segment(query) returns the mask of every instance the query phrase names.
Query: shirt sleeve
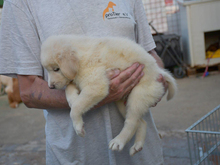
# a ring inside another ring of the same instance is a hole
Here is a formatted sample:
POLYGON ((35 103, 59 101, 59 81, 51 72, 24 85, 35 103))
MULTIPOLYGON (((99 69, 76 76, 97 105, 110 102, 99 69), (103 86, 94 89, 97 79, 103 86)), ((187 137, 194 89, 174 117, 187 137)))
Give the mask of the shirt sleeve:
POLYGON ((18 74, 23 75, 36 75, 43 76, 43 69, 41 65, 40 58, 40 46, 41 44, 38 35, 36 27, 30 14, 26 6, 22 8, 13 3, 6 0, 4 1, 4 5, 2 13, 1 27, 0 32, 0 74, 15 76, 18 74))
POLYGON ((136 35, 136 42, 142 46, 147 51, 149 51, 155 48, 156 46, 153 38, 151 32, 146 15, 142 1, 143 0, 136 0, 134 7, 134 14, 136 25, 135 29, 136 35))

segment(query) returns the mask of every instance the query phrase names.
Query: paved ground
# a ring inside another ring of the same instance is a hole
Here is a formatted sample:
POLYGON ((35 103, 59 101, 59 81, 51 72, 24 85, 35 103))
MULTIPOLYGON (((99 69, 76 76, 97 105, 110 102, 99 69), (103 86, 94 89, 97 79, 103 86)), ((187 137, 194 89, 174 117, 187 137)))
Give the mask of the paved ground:
POLYGON ((0 165, 45 165, 45 135, 44 130, 45 120, 43 116, 43 111, 39 110, 31 109, 26 108, 24 104, 20 104, 19 108, 15 109, 11 109, 8 104, 7 100, 7 96, 0 96, 0 165))
MULTIPOLYGON (((220 104, 220 74, 215 74, 202 79, 197 77, 177 80, 179 91, 176 97, 167 103, 164 98, 152 111, 155 122, 162 137, 164 153, 165 165, 189 165, 189 159, 185 129, 187 128, 196 121, 208 112, 220 104)), ((44 126, 45 122, 42 110, 28 109, 22 104, 16 109, 9 108, 6 96, 1 96, 0 99, 0 165, 45 165, 45 143, 44 126)))
POLYGON ((188 149, 187 139, 186 135, 185 130, 186 129, 203 116, 216 107, 220 104, 220 73, 215 75, 211 75, 202 79, 201 77, 194 77, 181 79, 177 80, 178 86, 178 92, 175 98, 167 103, 165 96, 162 100, 155 108, 152 108, 152 113, 157 127, 163 138, 164 153, 165 165, 186 165, 190 164, 188 149))

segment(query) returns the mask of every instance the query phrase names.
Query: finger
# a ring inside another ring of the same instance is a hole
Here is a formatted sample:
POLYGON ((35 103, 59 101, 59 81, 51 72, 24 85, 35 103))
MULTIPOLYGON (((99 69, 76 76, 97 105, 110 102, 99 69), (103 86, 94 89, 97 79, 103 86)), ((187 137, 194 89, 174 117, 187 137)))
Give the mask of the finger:
MULTIPOLYGON (((110 83, 110 90, 114 91, 118 91, 117 90, 125 80, 129 79, 130 77, 133 73, 134 72, 135 72, 139 65, 139 63, 134 63, 134 64, 125 70, 121 72, 118 76, 112 79, 110 83)), ((124 87, 123 84, 122 87, 124 87)))
POLYGON ((164 78, 163 83, 164 88, 164 92, 165 94, 168 88, 168 83, 164 77, 163 80, 164 78))
POLYGON ((166 92, 168 88, 168 84, 166 80, 162 74, 161 73, 157 79, 157 81, 163 83, 164 88, 165 92, 166 92))
POLYGON ((139 63, 135 63, 120 73, 118 77, 119 77, 121 83, 122 83, 131 77, 132 75, 140 65, 139 63))
POLYGON ((163 75, 161 73, 157 79, 157 81, 163 83, 164 79, 163 75))
POLYGON ((131 80, 129 80, 123 83, 120 88, 124 90, 121 90, 120 94, 121 96, 120 98, 124 99, 122 100, 127 100, 127 97, 128 99, 130 93, 134 87, 138 84, 141 78, 142 76, 143 78, 144 72, 141 70, 143 69, 140 69, 141 71, 137 78, 135 78, 135 79, 131 84, 131 80))
POLYGON ((127 99, 129 96, 133 88, 138 84, 140 79, 142 79, 140 78, 144 76, 142 75, 140 75, 134 83, 126 88, 124 91, 124 93, 122 97, 124 100, 128 100, 127 99))
POLYGON ((164 87, 164 92, 160 99, 151 107, 155 107, 161 100, 164 95, 165 95, 168 88, 168 84, 166 80, 162 74, 160 74, 157 80, 157 81, 162 83, 164 87))
POLYGON ((120 74, 120 70, 118 69, 115 69, 107 71, 107 77, 111 80, 118 76, 120 74))
POLYGON ((132 75, 130 78, 125 81, 123 85, 125 86, 123 87, 127 90, 130 90, 134 88, 138 83, 143 76, 144 76, 144 72, 143 71, 144 65, 140 65, 137 69, 132 75))

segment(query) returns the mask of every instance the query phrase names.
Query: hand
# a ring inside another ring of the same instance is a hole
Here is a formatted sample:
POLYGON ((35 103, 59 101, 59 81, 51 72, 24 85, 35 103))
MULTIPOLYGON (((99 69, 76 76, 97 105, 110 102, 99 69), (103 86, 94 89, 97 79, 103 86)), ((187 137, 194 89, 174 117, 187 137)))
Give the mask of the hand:
POLYGON ((163 75, 161 73, 157 80, 159 82, 163 84, 164 88, 164 93, 161 97, 152 107, 155 107, 156 106, 158 102, 160 102, 162 98, 165 94, 166 93, 168 88, 168 84, 163 75))
POLYGON ((118 101, 116 100, 126 99, 133 88, 137 85, 141 78, 142 76, 143 78, 144 73, 143 71, 144 65, 140 65, 139 63, 134 63, 133 65, 123 71, 120 72, 118 69, 110 71, 107 73, 110 80, 109 93, 109 94, 106 98, 107 102, 118 101))

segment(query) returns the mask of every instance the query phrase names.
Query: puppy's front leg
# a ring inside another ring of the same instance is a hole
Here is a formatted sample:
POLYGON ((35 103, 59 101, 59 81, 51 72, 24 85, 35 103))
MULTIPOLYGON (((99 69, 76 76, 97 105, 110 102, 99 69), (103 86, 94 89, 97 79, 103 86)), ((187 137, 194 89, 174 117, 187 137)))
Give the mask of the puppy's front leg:
POLYGON ((76 100, 79 95, 79 91, 76 86, 76 85, 72 83, 68 85, 65 90, 66 98, 68 103, 71 108, 73 104, 76 100))
POLYGON ((82 115, 92 108, 92 107, 98 103, 107 96, 108 92, 108 86, 105 84, 101 84, 99 83, 98 85, 94 84, 92 84, 89 86, 83 88, 79 95, 74 102, 71 107, 71 111, 70 116, 72 120, 74 129, 78 135, 83 137, 85 134, 85 132, 83 126, 83 122, 82 115))

